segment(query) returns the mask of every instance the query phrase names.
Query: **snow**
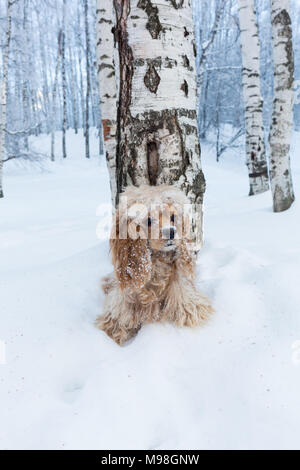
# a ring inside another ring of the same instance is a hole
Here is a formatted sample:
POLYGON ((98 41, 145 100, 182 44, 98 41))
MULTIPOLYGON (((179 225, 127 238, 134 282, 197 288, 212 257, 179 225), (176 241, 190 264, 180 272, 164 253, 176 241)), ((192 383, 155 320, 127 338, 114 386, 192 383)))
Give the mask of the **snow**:
MULTIPOLYGON (((248 198, 247 173, 240 156, 225 154, 219 164, 215 163, 212 148, 202 145, 202 159, 207 182, 205 209, 205 244, 198 261, 200 290, 212 299, 217 312, 207 325, 196 330, 178 329, 171 325, 154 324, 143 327, 134 340, 121 349, 92 325, 100 313, 103 296, 100 290, 100 278, 111 271, 107 239, 100 242, 95 234, 101 213, 99 205, 110 202, 108 177, 103 156, 97 156, 97 139, 92 139, 93 150, 90 162, 85 159, 82 135, 68 134, 69 159, 37 166, 32 163, 9 162, 5 168, 5 199, 0 201, 0 340, 5 342, 6 364, 0 366, 0 447, 4 449, 116 449, 120 448, 165 449, 276 449, 299 448, 300 325, 299 304, 300 261, 299 212, 300 165, 297 157, 300 147, 300 134, 295 134, 293 148, 296 202, 289 212, 272 214, 270 193, 248 198)), ((32 142, 44 153, 49 153, 50 137, 42 136, 32 142)))

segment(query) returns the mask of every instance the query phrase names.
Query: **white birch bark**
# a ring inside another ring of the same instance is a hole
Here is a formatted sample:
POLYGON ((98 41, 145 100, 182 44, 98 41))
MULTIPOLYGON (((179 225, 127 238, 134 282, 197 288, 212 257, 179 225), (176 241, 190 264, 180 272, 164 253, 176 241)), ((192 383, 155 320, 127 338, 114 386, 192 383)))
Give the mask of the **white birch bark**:
POLYGON ((99 37, 102 42, 102 53, 98 55, 100 67, 99 79, 102 98, 102 112, 106 142, 108 132, 105 127, 105 120, 109 113, 112 120, 117 120, 115 158, 115 185, 112 198, 118 203, 119 194, 129 185, 139 186, 146 183, 151 185, 174 184, 185 192, 193 203, 197 204, 198 213, 195 219, 195 232, 199 249, 202 241, 202 205, 205 182, 200 163, 200 146, 198 138, 196 104, 197 99, 196 84, 194 30, 191 0, 108 0, 100 0, 102 12, 98 17, 99 27, 107 23, 106 36, 104 27, 99 37), (116 67, 112 50, 115 43, 118 48, 119 62, 116 67), (117 114, 115 108, 116 104, 115 92, 118 91, 117 114), (111 32, 113 26, 114 38, 111 32), (107 48, 105 53, 103 47, 107 48))
POLYGON ((115 42, 113 29, 115 26, 115 15, 113 1, 103 0, 97 0, 97 55, 98 77, 100 97, 102 124, 108 170, 109 170, 112 201, 114 206, 117 191, 116 178, 116 133, 117 111, 117 101, 118 97, 117 82, 118 56, 117 45, 115 42))
POLYGON ((51 129, 51 161, 54 162, 55 160, 55 133, 56 129, 57 111, 57 93, 58 77, 60 62, 61 52, 62 30, 59 31, 58 38, 57 58, 56 61, 55 74, 54 81, 52 97, 52 106, 51 129))
POLYGON ((73 119, 75 134, 78 134, 78 115, 77 96, 77 81, 76 70, 74 69, 74 65, 73 52, 70 44, 69 46, 70 70, 71 78, 72 102, 73 118, 73 119))
POLYGON ((250 188, 249 195, 253 195, 261 193, 269 189, 269 181, 266 154, 263 119, 263 102, 261 94, 260 81, 260 46, 259 42, 257 21, 254 0, 239 0, 239 15, 241 35, 240 35, 243 67, 242 72, 242 77, 244 101, 244 109, 246 136, 246 161, 248 168, 249 180, 250 188))
POLYGON ((61 52, 62 58, 62 81, 63 103, 63 113, 62 134, 62 148, 63 158, 67 157, 66 141, 67 119, 67 92, 66 69, 66 0, 63 0, 63 7, 62 30, 62 54, 61 52))
POLYGON ((3 77, 1 85, 1 105, 0 128, 0 198, 4 197, 3 188, 3 165, 5 149, 6 122, 6 110, 7 98, 8 76, 8 70, 9 50, 11 38, 12 16, 11 18, 13 1, 12 0, 8 0, 7 5, 7 24, 5 46, 3 62, 3 77))
POLYGON ((294 195, 290 164, 290 145, 291 133, 293 126, 293 91, 294 65, 292 37, 292 30, 290 14, 290 0, 271 0, 271 12, 274 68, 274 95, 272 121, 269 138, 271 154, 270 157, 270 174, 273 199, 273 208, 274 212, 280 212, 288 209, 295 199, 294 195))
POLYGON ((86 84, 87 82, 86 91, 86 105, 85 136, 85 140, 86 158, 90 158, 89 134, 89 121, 90 117, 89 113, 90 99, 90 92, 91 88, 90 83, 90 64, 89 60, 90 48, 89 29, 88 20, 88 0, 85 0, 84 5, 85 27, 86 51, 86 84))
POLYGON ((81 0, 78 0, 77 9, 77 28, 76 45, 78 53, 78 59, 79 81, 79 103, 81 111, 81 115, 82 127, 85 128, 85 105, 84 90, 84 86, 82 68, 83 57, 82 56, 82 44, 83 40, 81 32, 82 28, 81 21, 81 9, 80 11, 81 0))

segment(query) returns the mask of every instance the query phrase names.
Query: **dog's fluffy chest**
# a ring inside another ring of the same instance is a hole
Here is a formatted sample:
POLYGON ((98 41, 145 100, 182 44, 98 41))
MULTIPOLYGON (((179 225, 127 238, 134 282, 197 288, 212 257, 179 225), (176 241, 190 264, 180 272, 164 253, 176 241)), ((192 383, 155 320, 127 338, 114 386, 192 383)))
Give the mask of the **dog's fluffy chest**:
POLYGON ((152 308, 154 308, 154 304, 161 305, 161 303, 165 298, 170 284, 175 278, 177 276, 176 269, 175 259, 170 257, 160 256, 154 256, 152 260, 151 279, 143 287, 136 292, 136 302, 138 303, 145 304, 149 302, 152 303, 152 308))

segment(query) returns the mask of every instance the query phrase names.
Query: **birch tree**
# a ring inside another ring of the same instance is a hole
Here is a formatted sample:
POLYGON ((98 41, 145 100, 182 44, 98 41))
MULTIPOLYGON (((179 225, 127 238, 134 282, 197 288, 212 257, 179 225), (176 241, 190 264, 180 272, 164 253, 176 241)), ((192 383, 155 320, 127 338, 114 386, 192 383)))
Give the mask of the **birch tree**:
POLYGON ((7 95, 8 73, 8 69, 9 51, 11 38, 12 20, 12 7, 15 0, 8 0, 7 5, 7 24, 5 46, 3 64, 3 77, 1 87, 1 105, 0 128, 0 198, 3 198, 4 195, 3 190, 3 166, 5 147, 6 123, 6 113, 7 95))
POLYGON ((266 154, 263 119, 263 102, 261 94, 260 75, 260 50, 257 21, 254 0, 238 0, 239 8, 240 36, 242 55, 242 78, 244 101, 244 110, 246 137, 246 160, 248 168, 250 189, 249 195, 253 195, 261 193, 269 189, 269 181, 266 154))
POLYGON ((60 63, 61 49, 62 34, 62 30, 60 30, 58 35, 58 39, 57 41, 58 45, 57 50, 57 56, 55 70, 55 75, 52 96, 52 111, 51 134, 51 161, 54 162, 55 160, 55 136, 56 124, 57 102, 56 104, 57 98, 57 93, 58 75, 60 63))
POLYGON ((100 99, 103 134, 105 145, 107 165, 109 170, 112 204, 115 205, 117 191, 116 174, 116 139, 117 117, 117 97, 118 91, 117 89, 119 77, 118 45, 115 41, 112 28, 115 27, 114 6, 112 1, 97 0, 97 65, 100 99))
POLYGON ((62 134, 62 146, 63 158, 67 158, 66 141, 67 119, 67 92, 66 69, 66 0, 63 0, 63 8, 62 29, 61 44, 62 44, 61 48, 62 64, 62 81, 63 103, 63 113, 62 134))
POLYGON ((98 41, 99 79, 102 96, 102 114, 104 134, 114 203, 118 203, 120 193, 129 185, 139 186, 144 183, 152 185, 167 184, 174 184, 185 192, 198 209, 195 227, 199 248, 201 244, 202 216, 202 206, 205 183, 200 161, 200 147, 197 128, 196 103, 196 83, 194 30, 191 0, 98 0, 98 41))
POLYGON ((291 133, 293 125, 293 91, 294 69, 293 47, 292 40, 292 30, 290 14, 290 0, 271 0, 272 39, 273 43, 274 77, 274 93, 272 121, 269 138, 271 154, 270 157, 270 174, 273 199, 273 208, 274 212, 280 212, 288 209, 295 199, 293 189, 292 178, 290 164, 290 145, 291 133))
POLYGON ((91 88, 90 83, 90 64, 89 60, 90 50, 89 29, 88 24, 88 0, 85 0, 84 6, 85 24, 86 49, 86 79, 87 83, 86 92, 86 109, 85 132, 85 142, 86 154, 86 158, 90 158, 89 139, 89 112, 90 92, 91 88))

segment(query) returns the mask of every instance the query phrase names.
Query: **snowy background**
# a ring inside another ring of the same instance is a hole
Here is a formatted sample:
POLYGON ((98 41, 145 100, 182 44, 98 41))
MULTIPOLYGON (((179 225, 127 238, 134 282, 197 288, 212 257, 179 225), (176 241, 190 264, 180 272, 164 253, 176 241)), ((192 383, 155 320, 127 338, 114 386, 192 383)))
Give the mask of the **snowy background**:
MULTIPOLYGON (((69 159, 52 163, 12 160, 5 165, 5 199, 0 200, 0 340, 5 343, 6 364, 0 365, 0 449, 115 449, 120 448, 165 449, 207 449, 300 448, 299 429, 300 411, 299 398, 300 376, 300 239, 299 235, 300 133, 294 133, 292 157, 296 202, 288 212, 273 214, 270 192, 249 199, 247 169, 240 155, 230 152, 217 165, 214 150, 207 142, 202 145, 202 160, 207 183, 205 203, 205 245, 198 258, 198 287, 212 299, 216 313, 206 326, 192 331, 159 324, 144 326, 135 339, 121 349, 103 333, 93 327, 93 322, 100 313, 103 296, 100 290, 100 277, 111 271, 108 242, 97 240, 96 229, 101 219, 96 215, 99 205, 110 202, 109 182, 104 157, 97 156, 99 145, 95 134, 91 142, 92 157, 89 161, 84 158, 84 136, 68 131, 69 159)), ((30 146, 38 152, 50 154, 50 136, 31 138, 30 146)), ((57 143, 62 136, 57 132, 57 143)))

